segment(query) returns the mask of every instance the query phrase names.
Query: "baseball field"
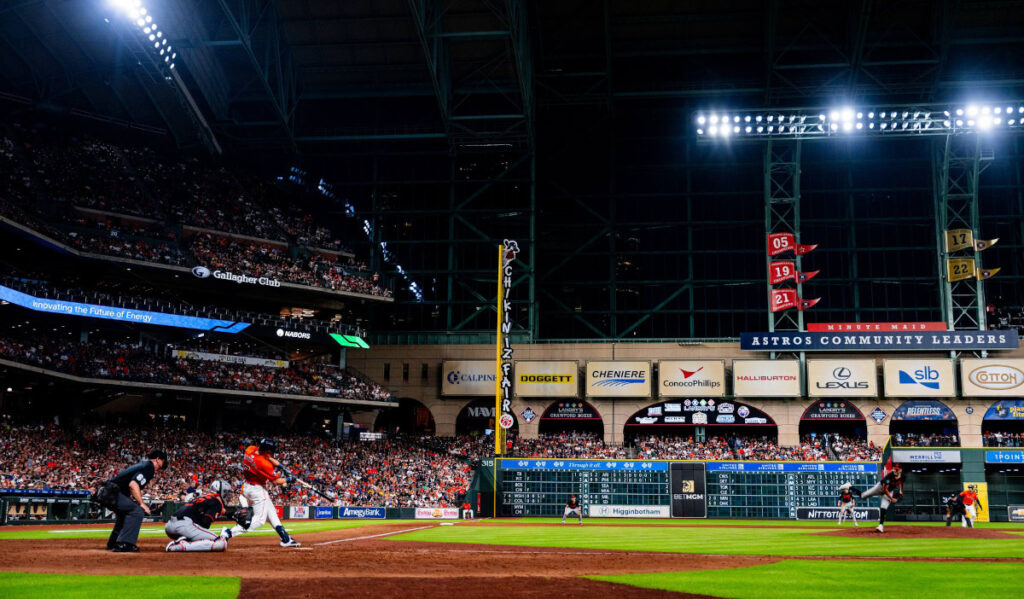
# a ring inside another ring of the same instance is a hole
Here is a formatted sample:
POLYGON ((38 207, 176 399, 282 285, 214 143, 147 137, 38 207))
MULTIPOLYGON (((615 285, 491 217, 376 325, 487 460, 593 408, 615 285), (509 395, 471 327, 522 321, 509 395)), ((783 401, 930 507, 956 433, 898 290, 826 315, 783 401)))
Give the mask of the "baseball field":
POLYGON ((1024 525, 981 524, 973 530, 934 524, 889 524, 884 534, 875 533, 870 523, 858 527, 796 522, 621 520, 586 520, 584 526, 547 519, 478 520, 444 524, 432 521, 291 521, 288 526, 304 546, 282 550, 270 528, 232 540, 226 553, 163 553, 167 539, 158 525, 144 526, 138 554, 113 554, 102 550, 109 527, 100 525, 50 527, 18 526, 0 528, 0 597, 95 597, 116 594, 150 598, 323 597, 568 597, 671 597, 804 598, 898 594, 902 597, 978 596, 988 599, 1020 597, 1024 582, 1024 525))

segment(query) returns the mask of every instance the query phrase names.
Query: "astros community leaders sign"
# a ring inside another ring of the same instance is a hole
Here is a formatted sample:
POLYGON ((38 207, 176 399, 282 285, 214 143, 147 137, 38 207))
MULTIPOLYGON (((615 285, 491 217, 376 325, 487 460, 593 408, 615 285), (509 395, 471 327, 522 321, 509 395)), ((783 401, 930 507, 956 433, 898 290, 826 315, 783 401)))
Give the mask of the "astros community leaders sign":
POLYGON ((949 331, 937 332, 923 331, 900 333, 868 333, 782 332, 740 333, 741 350, 760 351, 800 350, 805 351, 874 351, 973 350, 1016 349, 1019 344, 1017 330, 972 331, 949 331))

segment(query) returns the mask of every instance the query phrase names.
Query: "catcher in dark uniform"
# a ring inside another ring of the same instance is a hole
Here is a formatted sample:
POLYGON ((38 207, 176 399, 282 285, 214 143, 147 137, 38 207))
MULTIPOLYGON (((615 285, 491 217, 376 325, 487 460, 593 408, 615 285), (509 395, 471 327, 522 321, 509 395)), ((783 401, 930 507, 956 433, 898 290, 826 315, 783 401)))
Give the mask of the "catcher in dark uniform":
MULTIPOLYGON (((210 492, 194 499, 180 508, 165 525, 165 532, 172 540, 166 547, 166 552, 221 552, 226 550, 227 540, 208 529, 216 519, 226 514, 227 510, 223 501, 231 487, 226 481, 216 480, 210 486, 210 492)), ((243 509, 234 516, 242 518, 248 516, 243 509)))
POLYGON ((879 523, 875 530, 880 533, 884 532, 884 527, 887 511, 891 504, 897 503, 902 498, 905 479, 902 468, 899 464, 893 464, 893 470, 888 473, 873 487, 863 492, 854 487, 849 487, 849 491, 855 495, 864 498, 876 496, 881 496, 880 503, 880 512, 879 523))

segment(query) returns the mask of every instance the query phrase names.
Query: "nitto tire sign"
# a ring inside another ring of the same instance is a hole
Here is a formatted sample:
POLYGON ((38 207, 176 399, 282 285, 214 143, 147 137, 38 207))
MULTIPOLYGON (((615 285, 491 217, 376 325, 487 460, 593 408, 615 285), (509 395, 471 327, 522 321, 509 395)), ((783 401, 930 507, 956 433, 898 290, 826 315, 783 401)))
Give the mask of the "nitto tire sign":
MULTIPOLYGON (((831 521, 835 522, 838 521, 840 508, 836 507, 797 507, 797 520, 831 521)), ((872 522, 877 521, 880 515, 878 508, 870 507, 855 507, 854 510, 857 520, 864 522, 872 522)))

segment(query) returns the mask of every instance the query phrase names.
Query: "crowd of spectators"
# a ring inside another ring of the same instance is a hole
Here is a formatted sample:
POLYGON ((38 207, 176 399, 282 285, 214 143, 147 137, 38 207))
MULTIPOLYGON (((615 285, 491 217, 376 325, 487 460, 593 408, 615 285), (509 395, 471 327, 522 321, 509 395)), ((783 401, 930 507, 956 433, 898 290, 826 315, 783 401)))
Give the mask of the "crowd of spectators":
POLYGON ((391 293, 376 274, 367 273, 365 265, 357 262, 336 233, 298 206, 293 196, 255 177, 241 182, 235 173, 221 166, 208 165, 197 159, 169 158, 146 147, 117 146, 88 136, 68 137, 58 129, 41 126, 26 128, 14 124, 0 136, 0 215, 82 251, 167 265, 204 266, 254 276, 264 276, 296 284, 389 297, 391 293), (183 225, 205 229, 189 239, 183 239, 183 225), (132 221, 116 215, 147 217, 132 221), (103 210, 89 213, 81 209, 103 210))
POLYGON ((983 433, 983 445, 987 447, 1024 447, 1024 432, 1018 431, 987 431, 983 433))
MULTIPOLYGON (((4 425, 0 439, 0 487, 27 489, 94 490, 100 482, 144 456, 151 448, 163 448, 169 456, 169 468, 159 473, 145 489, 149 502, 179 501, 196 492, 204 492, 213 479, 228 480, 237 494, 242 486, 240 463, 244 448, 258 441, 256 436, 233 433, 208 434, 173 426, 86 425, 74 432, 54 425, 4 425)), ((338 443, 332 439, 298 434, 274 436, 280 448, 275 456, 296 475, 333 492, 335 506, 456 507, 473 477, 469 463, 460 457, 422 445, 417 438, 394 438, 383 441, 338 443)), ((273 500, 278 505, 331 504, 300 487, 287 489, 271 488, 273 500)))
POLYGON ((902 447, 956 447, 960 445, 959 437, 955 434, 927 433, 906 432, 908 433, 896 433, 892 435, 892 439, 895 446, 902 447))
POLYGON ((114 379, 170 385, 205 387, 267 393, 332 397, 389 402, 391 393, 379 385, 355 376, 336 366, 314 361, 291 362, 288 368, 280 368, 176 357, 171 354, 123 341, 100 339, 84 343, 35 335, 26 339, 0 338, 0 357, 10 360, 83 377, 114 379))

